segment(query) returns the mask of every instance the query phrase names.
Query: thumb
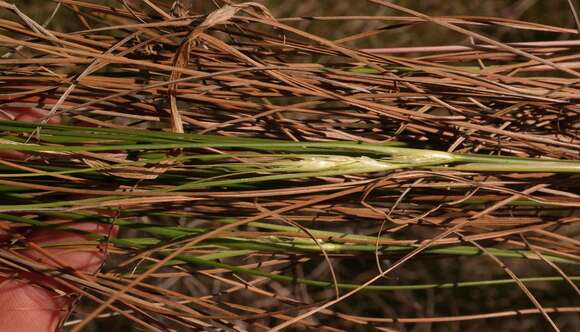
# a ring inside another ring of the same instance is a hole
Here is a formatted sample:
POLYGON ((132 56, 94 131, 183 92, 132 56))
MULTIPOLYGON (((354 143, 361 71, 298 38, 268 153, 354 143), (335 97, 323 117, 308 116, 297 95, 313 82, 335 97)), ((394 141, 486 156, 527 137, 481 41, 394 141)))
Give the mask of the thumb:
MULTIPOLYGON (((23 332, 35 331, 42 332, 51 332, 55 331, 59 323, 67 314, 77 294, 71 292, 50 278, 31 273, 29 274, 21 274, 15 277, 0 278, 0 331, 23 332)), ((105 254, 96 244, 80 249, 76 245, 74 249, 52 248, 46 248, 41 252, 31 249, 23 250, 23 255, 47 265, 57 267, 65 266, 79 271, 92 273, 97 271, 104 261, 105 254)), ((61 244, 88 240, 86 236, 80 234, 56 230, 40 230, 29 235, 27 241, 42 246, 53 244, 61 244)), ((103 235, 115 235, 117 230, 114 226, 92 223, 80 223, 72 226, 76 229, 103 235)), ((3 269, 9 274, 10 269, 3 269)))

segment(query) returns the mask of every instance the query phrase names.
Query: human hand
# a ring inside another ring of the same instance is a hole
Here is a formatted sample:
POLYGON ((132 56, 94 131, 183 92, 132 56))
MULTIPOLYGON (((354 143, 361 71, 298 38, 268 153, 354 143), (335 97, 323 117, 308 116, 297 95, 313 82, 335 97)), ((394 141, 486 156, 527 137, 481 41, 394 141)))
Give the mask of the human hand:
MULTIPOLYGON (((72 308, 73 302, 79 295, 54 279, 41 273, 16 271, 0 261, 0 296, 0 331, 13 332, 53 332, 58 328, 59 324, 67 315, 72 308)), ((30 233, 21 235, 11 223, 0 221, 0 250, 10 251, 10 241, 14 239, 25 246, 24 250, 13 253, 55 268, 67 268, 86 273, 96 273, 103 263, 107 254, 97 245, 76 246, 72 249, 44 247, 50 245, 89 240, 85 235, 59 230, 34 230, 30 233)), ((0 119, 4 119, 24 121, 37 121, 46 115, 46 111, 38 110, 11 108, 3 108, 0 112, 0 119)), ((96 234, 115 236, 117 228, 109 225, 85 222, 68 224, 67 227, 96 234)), ((23 153, 15 151, 0 152, 0 160, 24 161, 29 156, 23 153)), ((53 119, 51 123, 59 123, 60 119, 53 119)))

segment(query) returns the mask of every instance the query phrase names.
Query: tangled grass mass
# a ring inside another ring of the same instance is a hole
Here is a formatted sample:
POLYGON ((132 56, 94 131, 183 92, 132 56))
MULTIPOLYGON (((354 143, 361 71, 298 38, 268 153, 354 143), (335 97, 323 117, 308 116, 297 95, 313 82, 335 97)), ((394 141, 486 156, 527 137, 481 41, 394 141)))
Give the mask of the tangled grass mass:
POLYGON ((0 172, 0 226, 11 235, 0 245, 0 274, 7 278, 14 270, 48 275, 82 295, 72 315, 61 322, 64 331, 412 331, 571 331, 580 329, 580 195, 580 88, 578 22, 574 1, 562 1, 560 16, 570 25, 545 24, 517 17, 470 15, 432 15, 410 1, 362 0, 336 15, 329 3, 321 1, 312 16, 288 15, 288 2, 180 1, 41 1, 42 19, 24 1, 0 1, 0 172), (82 233, 91 240, 49 244, 64 249, 96 248, 109 255, 106 264, 95 274, 48 266, 20 254, 30 246, 23 234, 31 230, 52 229, 82 233), (83 232, 69 225, 80 220, 117 226, 118 236, 83 232), (413 29, 439 29, 458 42, 424 40, 413 29), (8 117, 22 110, 41 113, 33 122, 8 117), (395 34, 415 41, 396 44, 395 34), (507 40, 507 36, 530 36, 525 40, 507 40))

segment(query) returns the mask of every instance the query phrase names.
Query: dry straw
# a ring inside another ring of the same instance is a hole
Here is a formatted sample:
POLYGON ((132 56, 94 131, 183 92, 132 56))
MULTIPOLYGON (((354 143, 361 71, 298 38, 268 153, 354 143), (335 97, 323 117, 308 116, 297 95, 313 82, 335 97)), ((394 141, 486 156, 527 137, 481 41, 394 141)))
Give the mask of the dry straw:
MULTIPOLYGON (((129 320, 140 330, 279 330, 289 327, 332 331, 375 328, 387 330, 419 323, 436 323, 451 327, 465 320, 485 329, 522 319, 559 330, 580 310, 573 299, 579 295, 578 188, 580 170, 578 134, 578 42, 562 40, 504 43, 478 32, 491 27, 558 36, 574 35, 578 30, 506 18, 479 16, 430 16, 387 1, 368 1, 378 9, 388 8, 389 16, 350 13, 344 16, 278 17, 261 3, 208 2, 209 11, 166 1, 60 1, 51 4, 54 19, 65 14, 76 23, 63 31, 34 21, 16 6, 0 0, 0 111, 7 116, 20 109, 42 109, 47 116, 36 123, 0 120, 0 151, 20 151, 25 159, 0 158, 0 220, 15 232, 29 227, 70 229, 67 223, 82 220, 119 225, 119 238, 91 237, 108 249, 110 263, 97 275, 53 269, 17 254, 28 245, 22 238, 1 249, 0 260, 16 269, 47 274, 82 293, 85 300, 65 326, 76 332, 87 326, 129 320), (427 24, 443 27, 473 42, 463 45, 369 48, 365 42, 391 30, 427 24), (295 24, 306 21, 336 29, 347 23, 373 21, 394 24, 333 39, 311 33, 295 24), (502 293, 514 304, 502 303, 502 293)), ((63 243, 55 246, 70 248, 87 244, 63 243)))

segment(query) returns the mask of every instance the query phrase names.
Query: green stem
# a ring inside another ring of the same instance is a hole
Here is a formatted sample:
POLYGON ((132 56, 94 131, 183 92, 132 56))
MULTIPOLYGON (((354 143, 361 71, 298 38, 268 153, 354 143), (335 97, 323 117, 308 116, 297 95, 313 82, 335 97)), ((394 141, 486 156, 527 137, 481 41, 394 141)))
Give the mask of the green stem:
MULTIPOLYGON (((336 287, 340 289, 353 289, 360 288, 361 284, 343 283, 336 284, 326 281, 321 281, 304 278, 298 278, 291 276, 276 274, 254 269, 243 268, 236 266, 208 260, 197 257, 186 255, 179 255, 176 260, 180 260, 185 263, 215 268, 221 268, 236 273, 241 273, 256 276, 265 277, 269 279, 283 282, 303 284, 310 286, 327 288, 336 287)), ((495 280, 471 281, 445 283, 439 283, 412 285, 371 285, 364 288, 364 290, 371 291, 415 290, 420 290, 450 288, 474 287, 481 286, 488 286, 514 284, 516 281, 512 279, 499 279, 495 280)), ((519 278, 520 281, 524 283, 566 281, 560 276, 553 276, 549 277, 519 278)), ((580 281, 580 276, 572 276, 568 279, 575 281, 580 281)), ((162 256, 166 256, 170 253, 164 252, 157 252, 162 256)), ((144 266, 140 268, 147 271, 147 266, 144 266)))

